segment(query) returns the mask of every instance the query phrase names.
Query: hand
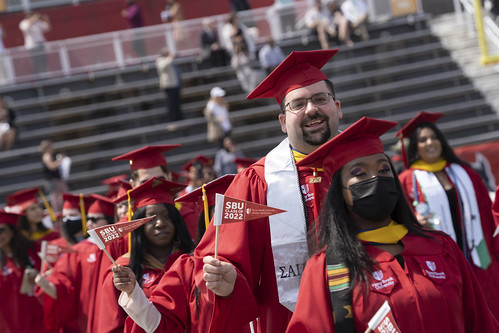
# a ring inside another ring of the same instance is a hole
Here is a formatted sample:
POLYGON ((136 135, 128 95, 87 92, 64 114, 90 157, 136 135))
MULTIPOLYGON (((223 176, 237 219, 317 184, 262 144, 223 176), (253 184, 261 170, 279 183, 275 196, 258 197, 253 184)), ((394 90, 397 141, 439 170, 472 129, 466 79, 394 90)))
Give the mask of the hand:
POLYGON ((119 265, 112 267, 113 275, 113 283, 115 287, 119 290, 128 294, 128 297, 133 291, 136 283, 136 279, 135 275, 132 270, 128 267, 119 265))
POLYGON ((429 227, 430 222, 427 216, 424 216, 420 214, 416 213, 416 216, 419 223, 423 226, 429 227))
POLYGON ((237 277, 237 273, 233 265, 229 263, 221 261, 210 256, 207 256, 203 258, 204 265, 203 268, 204 273, 203 277, 206 283, 207 288, 213 291, 217 295, 223 297, 227 297, 231 295, 234 289, 235 282, 237 277))
POLYGON ((48 295, 54 299, 57 299, 57 290, 54 284, 46 279, 45 274, 40 274, 40 273, 36 275, 35 279, 35 283, 48 295))

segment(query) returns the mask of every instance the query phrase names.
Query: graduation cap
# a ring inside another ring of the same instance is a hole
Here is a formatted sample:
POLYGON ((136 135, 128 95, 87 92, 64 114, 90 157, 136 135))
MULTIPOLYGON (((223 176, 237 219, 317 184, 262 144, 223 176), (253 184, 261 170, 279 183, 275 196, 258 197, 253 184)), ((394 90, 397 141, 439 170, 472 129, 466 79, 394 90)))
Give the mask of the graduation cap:
POLYGON ((132 189, 132 187, 128 181, 122 180, 120 182, 120 187, 116 195, 113 199, 114 199, 124 196, 122 195, 126 195, 127 191, 132 189))
POLYGON ((203 200, 203 188, 204 188, 208 201, 208 207, 215 205, 215 197, 216 193, 224 194, 226 190, 231 183, 235 176, 234 174, 227 174, 223 176, 209 182, 198 188, 175 199, 175 202, 191 202, 195 204, 198 212, 203 210, 204 201, 203 200))
POLYGON ((300 51, 293 51, 247 96, 247 99, 274 97, 279 106, 284 98, 290 91, 313 84, 320 81, 329 79, 320 69, 338 52, 338 49, 330 50, 300 51))
POLYGON ((38 195, 39 191, 39 187, 34 187, 12 193, 6 197, 7 201, 5 211, 13 213, 17 213, 21 214, 30 206, 34 204, 38 204, 39 202, 38 195))
POLYGON ((80 203, 82 199, 83 200, 84 208, 85 211, 88 211, 88 209, 94 200, 94 199, 88 196, 82 194, 64 193, 63 194, 63 209, 81 209, 80 203))
POLYGON ((88 213, 101 214, 108 215, 106 216, 114 217, 115 213, 115 206, 113 200, 107 197, 97 194, 89 194, 89 197, 93 198, 94 202, 92 203, 88 209, 88 213))
POLYGON ((298 166, 306 166, 318 168, 323 168, 325 175, 331 179, 336 171, 350 161, 360 157, 378 153, 384 153, 384 148, 380 136, 398 124, 395 122, 365 117, 362 118, 308 155, 296 164, 298 166))
MULTIPOLYGON (((174 196, 186 187, 186 185, 154 177, 133 189, 124 195, 115 199, 113 203, 118 203, 128 199, 128 195, 133 202, 133 206, 134 210, 148 205, 165 203, 174 204, 174 196)), ((131 208, 130 202, 129 207, 131 208)))
POLYGON ((9 225, 17 226, 18 224, 18 219, 20 215, 21 214, 11 213, 4 210, 0 210, 0 224, 11 224, 9 225))
POLYGON ((406 154, 406 150, 404 146, 404 138, 410 138, 414 130, 420 125, 426 123, 434 123, 440 119, 444 114, 442 113, 429 113, 421 111, 401 128, 395 135, 401 140, 401 148, 402 156, 404 163, 405 167, 408 167, 408 163, 406 154))
POLYGON ((213 165, 213 159, 210 158, 203 155, 198 155, 187 162, 183 165, 181 169, 183 170, 187 170, 188 171, 193 164, 197 162, 202 164, 204 166, 209 166, 213 165))
POLYGON ((124 174, 120 174, 122 175, 119 175, 107 178, 101 181, 101 184, 106 185, 108 185, 108 190, 107 188, 106 196, 112 198, 116 197, 118 190, 119 189, 121 185, 121 181, 127 179, 128 175, 124 174))
POLYGON ((181 146, 180 144, 171 144, 167 145, 163 145, 147 146, 119 156, 112 158, 112 161, 123 160, 128 160, 130 164, 130 170, 133 171, 139 169, 147 169, 163 165, 167 165, 166 159, 162 154, 166 152, 181 146))
POLYGON ((238 172, 249 167, 251 165, 258 161, 258 159, 254 158, 242 157, 238 157, 234 159, 234 161, 236 164, 237 170, 238 172))

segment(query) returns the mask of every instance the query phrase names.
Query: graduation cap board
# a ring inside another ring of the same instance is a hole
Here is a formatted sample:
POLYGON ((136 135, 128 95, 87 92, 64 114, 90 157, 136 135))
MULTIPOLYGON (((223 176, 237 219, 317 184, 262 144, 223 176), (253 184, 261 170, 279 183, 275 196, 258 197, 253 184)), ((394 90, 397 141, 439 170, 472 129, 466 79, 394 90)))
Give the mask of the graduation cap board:
POLYGON ((163 165, 167 165, 166 159, 162 154, 166 152, 181 146, 180 144, 170 144, 166 145, 161 145, 147 146, 113 158, 112 157, 112 161, 125 160, 129 162, 130 166, 130 172, 138 169, 147 169, 163 165))

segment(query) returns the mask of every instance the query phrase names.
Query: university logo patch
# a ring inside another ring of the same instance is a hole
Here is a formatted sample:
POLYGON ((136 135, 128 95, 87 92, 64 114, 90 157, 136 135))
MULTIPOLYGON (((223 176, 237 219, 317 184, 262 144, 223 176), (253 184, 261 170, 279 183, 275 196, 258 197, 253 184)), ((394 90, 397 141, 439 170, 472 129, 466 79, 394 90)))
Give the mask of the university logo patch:
POLYGON ((373 275, 373 276, 377 281, 381 281, 383 278, 383 272, 380 270, 376 271, 374 271, 372 275, 373 275))
POLYGON ((436 270, 436 266, 435 262, 431 261, 426 261, 427 266, 431 271, 435 271, 436 270))

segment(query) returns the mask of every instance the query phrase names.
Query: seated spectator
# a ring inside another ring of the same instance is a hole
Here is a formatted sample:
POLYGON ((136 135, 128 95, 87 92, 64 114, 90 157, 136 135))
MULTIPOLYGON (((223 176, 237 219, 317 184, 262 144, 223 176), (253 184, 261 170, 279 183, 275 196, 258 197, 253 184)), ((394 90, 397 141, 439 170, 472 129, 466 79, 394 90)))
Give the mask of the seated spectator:
POLYGON ((245 47, 244 42, 242 38, 236 37, 233 42, 233 52, 231 60, 231 65, 234 69, 236 71, 236 75, 240 83, 241 87, 245 93, 249 93, 255 89, 265 76, 263 72, 257 69, 252 68, 251 57, 245 47))
POLYGON ((271 73, 284 59, 285 57, 281 49, 275 42, 272 37, 269 37, 265 45, 260 49, 259 54, 259 59, 261 66, 266 72, 267 75, 271 73))
POLYGON ((222 66, 226 66, 228 61, 228 56, 227 52, 221 45, 215 23, 211 18, 207 18, 203 20, 203 30, 200 36, 200 42, 202 50, 201 56, 201 60, 205 60, 208 59, 211 66, 215 67, 222 66))
POLYGON ((8 108, 3 98, 4 97, 0 97, 0 151, 7 151, 11 149, 15 141, 17 133, 17 127, 15 123, 15 115, 14 111, 8 108))
POLYGON ((343 14, 347 19, 350 23, 350 27, 353 32, 361 41, 365 41, 369 39, 369 35, 367 30, 368 16, 368 9, 366 3, 362 0, 345 0, 341 5, 341 10, 343 14))
POLYGON ((327 9, 322 4, 321 0, 315 0, 314 5, 310 8, 309 8, 305 14, 304 19, 306 27, 313 30, 317 35, 322 49, 329 49, 329 36, 334 37, 336 36, 336 30, 331 26, 331 22, 329 13, 327 9))
POLYGON ((227 174, 237 174, 237 165, 235 161, 237 157, 243 157, 243 154, 239 148, 238 149, 231 137, 229 135, 223 139, 223 147, 218 150, 215 156, 214 168, 217 176, 220 177, 227 174))
POLYGON ((240 23, 236 13, 235 12, 231 12, 228 17, 227 20, 222 29, 221 42, 222 40, 222 46, 232 55, 234 54, 233 45, 234 47, 234 42, 239 43, 243 43, 243 47, 247 52, 251 60, 255 58, 255 46, 254 42, 249 35, 248 28, 244 25, 240 23))
POLYGON ((331 23, 333 27, 337 33, 337 37, 339 42, 348 46, 353 46, 353 42, 351 38, 351 34, 350 23, 341 10, 340 5, 340 0, 333 0, 328 3, 328 7, 330 14, 331 19, 331 23))

